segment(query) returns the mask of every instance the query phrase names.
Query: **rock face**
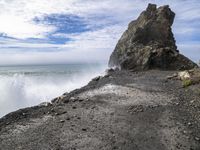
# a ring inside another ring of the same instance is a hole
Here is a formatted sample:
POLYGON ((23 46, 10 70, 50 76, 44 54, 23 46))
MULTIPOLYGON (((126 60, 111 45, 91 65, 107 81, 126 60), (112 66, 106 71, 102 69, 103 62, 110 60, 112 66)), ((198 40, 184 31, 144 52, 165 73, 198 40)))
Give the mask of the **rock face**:
POLYGON ((172 31, 171 27, 174 21, 175 13, 170 9, 168 5, 157 8, 156 4, 149 4, 146 10, 141 13, 137 20, 133 21, 129 24, 128 28, 123 34, 117 45, 113 53, 111 54, 109 62, 109 67, 118 67, 122 69, 146 70, 150 69, 173 70, 181 70, 195 68, 196 64, 184 56, 180 54, 175 43, 175 40, 172 31))

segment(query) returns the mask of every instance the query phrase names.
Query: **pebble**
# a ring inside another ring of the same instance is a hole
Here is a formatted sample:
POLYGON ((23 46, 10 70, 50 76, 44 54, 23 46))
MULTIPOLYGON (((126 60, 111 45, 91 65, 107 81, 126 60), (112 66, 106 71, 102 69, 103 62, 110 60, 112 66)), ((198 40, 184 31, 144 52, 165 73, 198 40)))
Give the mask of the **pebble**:
POLYGON ((87 129, 86 128, 82 128, 82 131, 87 131, 87 129))
POLYGON ((27 115, 25 114, 27 113, 22 113, 23 116, 27 115))
POLYGON ((158 105, 152 105, 147 107, 151 108, 155 108, 160 106, 158 105))
POLYGON ((98 77, 96 77, 93 79, 91 80, 96 81, 100 80, 101 77, 99 75, 98 77))
POLYGON ((184 130, 183 133, 186 134, 187 134, 187 131, 184 130))
POLYGON ((39 104, 39 106, 48 107, 46 106, 50 106, 53 105, 49 102, 43 102, 39 104))
POLYGON ((200 138, 199 137, 195 137, 196 142, 197 141, 200 141, 200 138))
POLYGON ((76 109, 78 107, 74 106, 73 105, 72 109, 76 109))
POLYGON ((59 96, 58 99, 59 100, 63 100, 65 97, 65 95, 61 95, 63 96, 59 96))
POLYGON ((105 75, 104 77, 106 78, 110 76, 111 75, 105 75))
POLYGON ((114 112, 111 112, 110 115, 114 115, 114 112))
POLYGON ((143 112, 144 110, 143 109, 139 109, 138 112, 143 112))
POLYGON ((75 101, 77 99, 75 97, 71 97, 70 100, 71 101, 75 101))
POLYGON ((175 105, 179 105, 178 101, 177 103, 176 101, 175 105))
POLYGON ((94 106, 90 109, 95 109, 97 107, 95 106, 94 106))
POLYGON ((193 100, 189 102, 192 103, 190 104, 194 103, 194 100, 193 100))
POLYGON ((68 111, 64 111, 59 114, 66 114, 67 112, 68 111))
POLYGON ((66 95, 65 96, 69 94, 68 92, 67 92, 62 95, 66 95))
POLYGON ((64 120, 60 120, 60 123, 66 122, 64 120))
POLYGON ((82 99, 77 100, 80 102, 81 102, 84 100, 82 99))
POLYGON ((64 99, 63 102, 65 103, 69 103, 69 99, 64 99))

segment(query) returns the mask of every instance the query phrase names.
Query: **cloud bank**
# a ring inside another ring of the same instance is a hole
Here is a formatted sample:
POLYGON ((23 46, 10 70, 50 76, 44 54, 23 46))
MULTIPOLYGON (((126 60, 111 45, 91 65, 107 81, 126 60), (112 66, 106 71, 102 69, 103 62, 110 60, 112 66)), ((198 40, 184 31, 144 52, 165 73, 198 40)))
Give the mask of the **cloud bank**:
POLYGON ((132 0, 59 0, 11 0, 0 0, 0 7, 0 65, 25 64, 71 63, 82 62, 107 62, 110 54, 113 50, 118 40, 130 21, 137 18, 141 11, 145 9, 148 3, 156 3, 158 6, 168 4, 176 14, 175 22, 173 28, 178 47, 182 53, 195 61, 200 60, 200 32, 199 28, 200 22, 200 5, 199 0, 132 0))

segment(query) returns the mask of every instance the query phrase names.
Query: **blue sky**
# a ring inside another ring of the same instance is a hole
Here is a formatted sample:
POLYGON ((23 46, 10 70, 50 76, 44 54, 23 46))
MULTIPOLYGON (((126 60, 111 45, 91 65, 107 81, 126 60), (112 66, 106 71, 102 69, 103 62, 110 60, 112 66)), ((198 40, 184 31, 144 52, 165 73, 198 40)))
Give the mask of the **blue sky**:
POLYGON ((200 4, 199 0, 0 0, 0 65, 15 64, 40 64, 90 62, 108 62, 109 57, 122 33, 125 31, 129 22, 137 18, 140 13, 146 8, 148 3, 155 3, 159 6, 165 4, 169 4, 172 9, 176 14, 175 22, 174 23, 173 28, 179 51, 195 61, 199 61, 200 57, 200 4))

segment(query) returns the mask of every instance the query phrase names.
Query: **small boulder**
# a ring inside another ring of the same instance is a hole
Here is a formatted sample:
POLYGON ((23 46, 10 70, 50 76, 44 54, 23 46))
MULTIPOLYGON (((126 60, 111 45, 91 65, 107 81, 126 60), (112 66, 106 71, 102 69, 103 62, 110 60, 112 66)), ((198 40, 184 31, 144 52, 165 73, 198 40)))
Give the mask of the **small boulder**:
POLYGON ((66 92, 63 94, 65 96, 69 94, 70 93, 66 92))
POLYGON ((58 100, 63 100, 66 96, 67 95, 62 95, 58 97, 58 100))
POLYGON ((111 68, 109 69, 108 69, 105 71, 107 75, 108 74, 115 72, 116 71, 112 68, 111 68))
POLYGON ((191 76, 189 72, 187 71, 182 71, 178 73, 178 78, 182 80, 183 81, 184 80, 191 79, 191 76))
POLYGON ((101 76, 100 76, 93 78, 92 81, 99 81, 101 78, 101 76))
POLYGON ((76 98, 74 97, 70 97, 70 99, 69 100, 74 102, 75 100, 76 102, 76 98))
POLYGON ((53 105, 49 102, 43 102, 41 103, 37 106, 44 107, 50 106, 53 105))

